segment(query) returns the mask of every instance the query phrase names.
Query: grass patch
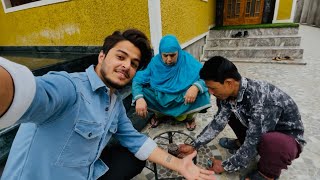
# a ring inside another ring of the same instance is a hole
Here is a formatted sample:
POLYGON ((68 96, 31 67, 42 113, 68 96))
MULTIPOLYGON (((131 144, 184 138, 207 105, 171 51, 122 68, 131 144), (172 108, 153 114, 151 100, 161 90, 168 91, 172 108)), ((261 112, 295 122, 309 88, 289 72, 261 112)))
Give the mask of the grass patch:
POLYGON ((295 27, 299 27, 299 24, 297 23, 275 23, 273 24, 265 24, 249 25, 240 25, 230 26, 214 27, 210 29, 213 30, 224 30, 241 29, 248 29, 265 28, 282 28, 295 27))

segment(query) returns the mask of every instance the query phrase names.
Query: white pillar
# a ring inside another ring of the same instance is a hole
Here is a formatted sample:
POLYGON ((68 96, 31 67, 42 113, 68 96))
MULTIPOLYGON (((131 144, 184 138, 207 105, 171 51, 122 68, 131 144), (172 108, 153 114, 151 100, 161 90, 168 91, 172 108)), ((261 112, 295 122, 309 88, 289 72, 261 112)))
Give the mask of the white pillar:
POLYGON ((274 13, 273 22, 271 23, 276 23, 277 22, 277 18, 279 9, 279 4, 280 0, 276 0, 275 5, 274 13))
POLYGON ((161 13, 160 0, 148 0, 149 21, 150 25, 150 29, 151 43, 153 47, 155 56, 157 53, 158 55, 158 49, 160 41, 162 37, 162 28, 161 13))
POLYGON ((296 13, 297 0, 293 0, 293 2, 291 12, 290 22, 294 22, 295 13, 296 13))

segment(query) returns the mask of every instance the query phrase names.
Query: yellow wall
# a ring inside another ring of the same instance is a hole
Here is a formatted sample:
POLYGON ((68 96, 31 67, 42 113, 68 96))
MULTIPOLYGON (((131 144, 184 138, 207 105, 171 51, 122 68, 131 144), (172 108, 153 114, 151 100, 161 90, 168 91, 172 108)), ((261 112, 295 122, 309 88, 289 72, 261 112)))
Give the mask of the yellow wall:
POLYGON ((48 45, 53 46, 66 46, 70 45, 85 46, 91 45, 98 46, 102 45, 104 38, 115 30, 121 30, 134 27, 139 29, 146 33, 149 37, 149 27, 148 4, 147 0, 97 0, 93 1, 89 0, 71 0, 67 2, 38 7, 34 8, 5 14, 1 2, 0 5, 0 46, 44 46, 48 45))
POLYGON ((215 6, 215 0, 209 0, 206 2, 199 0, 179 0, 175 1, 171 0, 161 0, 161 7, 162 29, 162 34, 164 35, 169 34, 173 34, 177 36, 179 40, 180 44, 184 43, 208 31, 209 27, 214 24, 215 6))
POLYGON ((279 8, 278 13, 277 20, 285 20, 290 19, 291 15, 292 6, 293 0, 279 0, 279 8))

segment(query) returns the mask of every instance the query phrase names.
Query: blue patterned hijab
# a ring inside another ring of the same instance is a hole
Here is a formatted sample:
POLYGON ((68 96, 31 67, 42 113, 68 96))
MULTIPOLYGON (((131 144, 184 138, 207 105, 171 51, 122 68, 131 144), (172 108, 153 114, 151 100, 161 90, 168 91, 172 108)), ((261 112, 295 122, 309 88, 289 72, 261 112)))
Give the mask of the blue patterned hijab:
POLYGON ((166 93, 176 93, 181 92, 186 90, 195 82, 199 79, 199 72, 202 67, 202 64, 190 54, 182 50, 176 37, 172 35, 166 35, 161 39, 159 47, 159 54, 153 57, 151 61, 145 70, 137 72, 135 77, 133 81, 141 84, 145 84, 150 83, 151 88, 158 91, 166 93), (173 65, 169 65, 165 64, 162 58, 161 53, 173 53, 178 52, 177 62, 173 65))

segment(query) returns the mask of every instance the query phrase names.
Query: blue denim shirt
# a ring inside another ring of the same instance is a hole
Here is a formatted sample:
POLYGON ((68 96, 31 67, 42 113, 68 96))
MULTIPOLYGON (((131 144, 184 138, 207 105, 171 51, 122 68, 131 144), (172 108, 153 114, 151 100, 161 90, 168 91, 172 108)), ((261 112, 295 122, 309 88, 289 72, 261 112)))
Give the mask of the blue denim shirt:
POLYGON ((69 74, 65 72, 51 72, 46 75, 36 78, 36 94, 31 105, 27 111, 18 122, 22 123, 16 136, 2 177, 3 180, 87 180, 96 179, 106 172, 108 168, 99 157, 102 151, 112 136, 118 139, 122 146, 126 147, 138 158, 142 160, 146 160, 157 145, 149 138, 141 134, 134 129, 131 122, 128 118, 119 93, 116 92, 110 97, 110 91, 96 74, 92 65, 85 72, 69 74))

